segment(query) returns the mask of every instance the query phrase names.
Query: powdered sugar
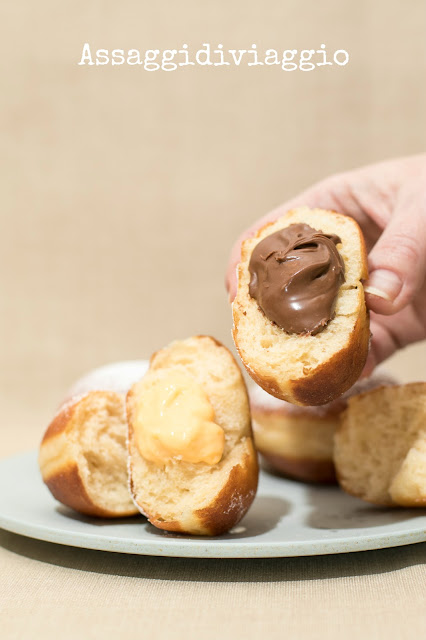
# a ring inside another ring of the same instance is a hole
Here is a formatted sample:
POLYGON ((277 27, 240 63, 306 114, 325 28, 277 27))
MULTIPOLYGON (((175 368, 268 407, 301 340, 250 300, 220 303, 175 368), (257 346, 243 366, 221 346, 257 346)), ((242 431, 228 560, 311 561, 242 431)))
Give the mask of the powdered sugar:
POLYGON ((135 360, 112 363, 93 370, 75 382, 68 392, 67 397, 72 398, 86 394, 90 391, 98 390, 113 391, 120 393, 126 393, 130 387, 144 376, 148 369, 150 363, 146 360, 135 360))

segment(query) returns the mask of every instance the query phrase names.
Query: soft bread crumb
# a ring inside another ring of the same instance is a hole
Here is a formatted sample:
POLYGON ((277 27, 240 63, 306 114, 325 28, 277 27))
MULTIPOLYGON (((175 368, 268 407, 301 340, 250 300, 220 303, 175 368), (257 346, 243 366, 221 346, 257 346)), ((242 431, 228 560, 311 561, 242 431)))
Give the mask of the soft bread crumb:
POLYGON ((412 505, 414 503, 420 506, 426 506, 426 428, 422 430, 406 456, 398 472, 395 476, 390 486, 389 492, 391 497, 395 503, 403 505, 412 505))
POLYGON ((387 373, 379 369, 373 376, 360 380, 339 398, 325 405, 310 407, 295 405, 271 396, 253 382, 249 388, 250 401, 252 413, 255 442, 258 449, 268 462, 269 466, 279 473, 308 482, 336 482, 333 458, 334 434, 340 423, 342 413, 347 406, 350 397, 384 385, 394 385, 398 382, 387 373))
POLYGON ((233 306, 234 328, 233 334, 237 349, 249 373, 258 384, 277 397, 298 404, 322 404, 330 401, 348 389, 358 378, 365 363, 368 349, 368 319, 365 306, 363 286, 361 280, 367 278, 366 254, 362 234, 354 219, 333 212, 303 207, 286 213, 282 218, 260 230, 255 237, 248 239, 243 243, 241 261, 238 267, 238 290, 233 306), (278 230, 298 222, 303 222, 324 233, 337 234, 342 242, 336 246, 345 263, 345 281, 338 293, 335 316, 321 332, 315 335, 288 334, 268 319, 260 309, 257 302, 249 294, 250 276, 248 266, 253 249, 262 239, 278 230), (317 372, 321 375, 322 386, 317 379, 314 384, 319 387, 311 397, 303 389, 297 394, 296 386, 299 381, 308 382, 317 372), (336 354, 343 356, 334 375, 325 368, 336 354))
POLYGON ((214 534, 230 528, 241 518, 253 500, 257 484, 257 460, 253 449, 248 398, 244 382, 237 364, 228 350, 211 338, 200 336, 173 343, 153 356, 150 370, 142 381, 133 386, 127 397, 127 407, 129 426, 129 448, 132 490, 137 504, 156 526, 198 534, 214 534), (211 465, 202 462, 194 464, 173 458, 163 468, 144 459, 136 447, 133 429, 134 413, 139 389, 149 382, 151 372, 168 369, 182 370, 191 375, 204 389, 214 410, 215 422, 225 430, 225 446, 222 458, 217 464, 211 465), (211 509, 219 498, 221 514, 200 516, 200 512, 211 509), (237 481, 230 492, 228 485, 234 474, 239 469, 237 481), (227 488, 228 493, 220 498, 222 491, 227 488))
POLYGON ((74 429, 70 434, 75 446, 80 471, 83 476, 87 490, 94 503, 107 510, 115 511, 123 509, 128 511, 132 506, 132 500, 128 490, 126 437, 127 433, 127 422, 125 412, 124 395, 111 392, 95 393, 86 395, 78 405, 74 420, 74 429))
POLYGON ((127 454, 127 422, 125 412, 125 396, 111 391, 91 391, 73 403, 65 404, 49 426, 41 443, 39 457, 40 470, 44 481, 56 499, 82 513, 104 517, 118 517, 132 515, 137 512, 128 489, 127 454))
POLYGON ((405 385, 380 388, 350 399, 348 408, 344 414, 342 424, 335 436, 334 459, 339 482, 344 490, 373 503, 383 505, 426 506, 426 383, 412 383, 405 385))

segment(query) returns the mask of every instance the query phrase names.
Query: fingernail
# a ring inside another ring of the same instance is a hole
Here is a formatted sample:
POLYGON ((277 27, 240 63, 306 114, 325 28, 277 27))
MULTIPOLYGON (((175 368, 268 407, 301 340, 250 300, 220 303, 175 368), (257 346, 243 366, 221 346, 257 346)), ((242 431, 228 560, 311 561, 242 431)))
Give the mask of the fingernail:
POLYGON ((401 291, 402 283, 399 277, 393 272, 383 269, 378 269, 372 273, 364 289, 366 293, 379 297, 388 301, 393 302, 401 291))

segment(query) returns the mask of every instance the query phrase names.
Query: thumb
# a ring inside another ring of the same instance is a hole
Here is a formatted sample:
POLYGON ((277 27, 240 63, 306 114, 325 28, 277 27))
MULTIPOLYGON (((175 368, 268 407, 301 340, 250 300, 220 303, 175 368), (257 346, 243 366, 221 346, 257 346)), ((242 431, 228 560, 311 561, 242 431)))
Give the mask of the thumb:
POLYGON ((420 184, 416 189, 410 189, 410 195, 403 198, 397 203, 393 216, 369 255, 369 267, 370 275, 365 287, 367 306, 376 313, 387 315, 393 314, 402 309, 411 302, 425 280, 426 270, 426 189, 420 184))

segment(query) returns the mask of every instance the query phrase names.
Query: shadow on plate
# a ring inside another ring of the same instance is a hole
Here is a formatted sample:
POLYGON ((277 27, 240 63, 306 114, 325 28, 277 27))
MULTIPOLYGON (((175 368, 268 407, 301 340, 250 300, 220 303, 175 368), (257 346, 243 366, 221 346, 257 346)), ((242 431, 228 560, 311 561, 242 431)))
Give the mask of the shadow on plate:
POLYGON ((306 519, 306 524, 315 529, 335 531, 345 529, 373 529, 406 521, 425 514, 425 509, 411 509, 379 507, 365 503, 359 499, 347 494, 335 487, 320 487, 306 486, 306 501, 311 505, 312 509, 306 519))
POLYGON ((146 518, 141 514, 136 514, 133 516, 122 518, 102 518, 87 516, 74 511, 70 508, 62 505, 55 506, 55 511, 64 517, 87 524, 93 525, 98 527, 120 525, 137 525, 141 526, 147 522, 146 518))
POLYGON ((260 496, 258 495, 246 516, 232 529, 228 533, 217 537, 195 536, 188 536, 181 534, 168 532, 158 529, 151 525, 147 525, 146 531, 155 536, 191 541, 193 539, 210 541, 215 540, 221 541, 226 540, 236 540, 251 537, 255 537, 269 532, 275 528, 283 517, 288 513, 291 507, 289 502, 281 498, 274 496, 260 496))

